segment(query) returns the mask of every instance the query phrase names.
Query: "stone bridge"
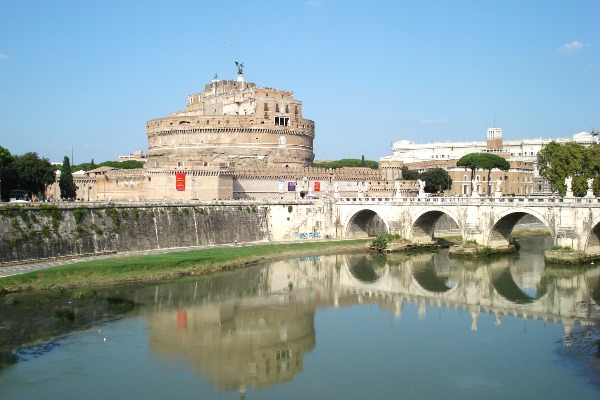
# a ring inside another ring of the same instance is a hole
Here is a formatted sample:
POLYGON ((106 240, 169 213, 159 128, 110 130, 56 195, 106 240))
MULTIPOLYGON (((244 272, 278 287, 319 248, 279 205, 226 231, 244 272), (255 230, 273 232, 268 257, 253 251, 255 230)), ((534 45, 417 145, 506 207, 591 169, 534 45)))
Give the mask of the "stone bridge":
POLYGON ((413 242, 421 243, 433 240, 437 221, 444 215, 453 220, 456 224, 464 241, 474 241, 483 246, 494 248, 500 248, 513 244, 512 231, 516 224, 526 215, 533 216, 545 226, 552 237, 554 245, 567 247, 590 254, 600 254, 600 201, 596 198, 515 197, 409 197, 405 198, 337 198, 335 204, 335 210, 338 229, 337 236, 346 237, 366 237, 381 234, 396 234, 413 242))

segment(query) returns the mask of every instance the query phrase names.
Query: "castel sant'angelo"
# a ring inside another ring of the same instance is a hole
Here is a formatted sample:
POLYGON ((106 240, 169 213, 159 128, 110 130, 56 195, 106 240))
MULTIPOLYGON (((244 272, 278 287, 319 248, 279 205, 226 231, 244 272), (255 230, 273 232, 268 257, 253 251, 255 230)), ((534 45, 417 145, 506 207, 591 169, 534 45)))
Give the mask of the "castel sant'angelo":
MULTIPOLYGON (((150 120, 145 124, 148 143, 147 161, 143 169, 122 170, 103 167, 73 176, 78 189, 77 198, 92 201, 123 201, 156 200, 176 201, 244 199, 289 199, 346 196, 358 196, 391 194, 394 189, 394 180, 401 178, 400 166, 391 165, 375 170, 367 168, 344 168, 335 170, 312 167, 314 156, 313 147, 316 123, 302 116, 302 102, 294 97, 291 91, 262 87, 244 80, 243 64, 237 63, 238 71, 237 80, 220 80, 216 77, 199 93, 189 95, 185 110, 172 113, 167 117, 150 120)), ((413 190, 413 183, 406 181, 404 191, 413 190)))

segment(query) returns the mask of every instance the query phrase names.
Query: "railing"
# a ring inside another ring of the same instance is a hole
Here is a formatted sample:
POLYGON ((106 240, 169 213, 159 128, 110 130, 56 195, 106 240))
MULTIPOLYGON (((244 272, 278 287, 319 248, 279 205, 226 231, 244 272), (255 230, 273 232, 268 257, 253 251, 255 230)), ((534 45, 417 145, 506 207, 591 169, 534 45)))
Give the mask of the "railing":
POLYGON ((333 200, 338 203, 360 203, 379 204, 383 203, 392 204, 400 203, 417 204, 434 204, 438 205, 465 204, 508 204, 512 203, 538 205, 542 204, 552 206, 564 204, 591 205, 600 205, 600 198, 593 197, 589 198, 581 198, 577 197, 567 198, 548 196, 549 197, 529 196, 477 197, 449 196, 442 197, 340 197, 333 200))

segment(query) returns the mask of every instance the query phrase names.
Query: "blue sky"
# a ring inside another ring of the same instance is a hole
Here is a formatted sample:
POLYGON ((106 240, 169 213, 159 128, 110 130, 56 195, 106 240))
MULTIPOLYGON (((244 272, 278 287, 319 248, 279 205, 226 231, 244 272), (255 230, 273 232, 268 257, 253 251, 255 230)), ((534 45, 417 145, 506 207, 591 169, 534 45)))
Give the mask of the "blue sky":
POLYGON ((487 127, 502 127, 505 139, 568 137, 579 132, 600 128, 600 0, 410 1, 354 0, 154 1, 146 0, 62 1, 1 0, 0 5, 0 145, 16 155, 32 151, 55 162, 73 154, 75 163, 112 160, 136 150, 146 151, 145 122, 185 108, 188 94, 200 92, 216 73, 223 79, 235 78, 234 61, 244 62, 245 80, 264 86, 290 90, 303 102, 303 116, 316 122, 315 154, 317 159, 364 158, 374 160, 391 154, 391 142, 405 139, 417 142, 485 140, 487 127))

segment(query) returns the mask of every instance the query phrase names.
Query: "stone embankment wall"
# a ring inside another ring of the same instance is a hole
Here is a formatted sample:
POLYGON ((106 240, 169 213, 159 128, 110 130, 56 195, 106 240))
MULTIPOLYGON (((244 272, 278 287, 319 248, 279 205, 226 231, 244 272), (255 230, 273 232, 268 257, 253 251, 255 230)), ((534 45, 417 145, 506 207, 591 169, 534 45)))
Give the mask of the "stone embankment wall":
POLYGON ((69 257, 76 257, 154 249, 196 246, 227 243, 292 239, 307 237, 306 232, 315 232, 313 225, 322 226, 313 221, 314 207, 299 202, 280 204, 265 204, 233 201, 216 203, 207 202, 188 204, 106 203, 81 203, 14 205, 3 205, 0 209, 0 263, 10 263, 69 257))

